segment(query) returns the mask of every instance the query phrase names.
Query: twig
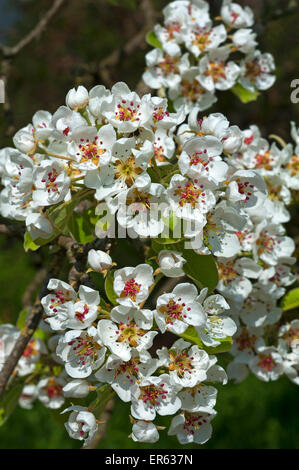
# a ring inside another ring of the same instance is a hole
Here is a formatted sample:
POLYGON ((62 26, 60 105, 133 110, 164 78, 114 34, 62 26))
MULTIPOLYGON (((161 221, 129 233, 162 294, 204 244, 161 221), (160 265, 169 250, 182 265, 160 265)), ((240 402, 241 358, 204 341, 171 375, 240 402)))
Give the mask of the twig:
POLYGON ((22 301, 22 303, 23 309, 32 305, 32 297, 36 290, 42 283, 45 279, 48 273, 46 268, 41 268, 43 269, 38 270, 35 276, 32 281, 27 288, 23 296, 22 301))
POLYGON ((0 43, 0 50, 5 58, 11 58, 16 55, 31 42, 38 37, 39 37, 58 10, 66 0, 55 0, 49 10, 45 13, 41 19, 31 31, 25 36, 14 46, 10 47, 11 46, 6 46, 0 43))
POLYGON ((42 317, 43 309, 40 301, 44 296, 48 294, 47 286, 50 278, 57 276, 60 270, 60 265, 61 253, 59 252, 55 254, 55 255, 45 278, 37 300, 35 302, 30 313, 27 317, 25 327, 22 329, 12 352, 4 364, 0 374, 0 397, 2 396, 10 377, 36 329, 42 317))
POLYGON ((24 235, 25 231, 25 229, 22 225, 14 224, 11 221, 7 220, 1 218, 0 229, 0 234, 4 234, 9 236, 12 237, 17 237, 22 239, 24 235))
POLYGON ((140 9, 142 12, 145 20, 145 24, 143 28, 129 41, 122 47, 113 51, 110 56, 107 57, 100 62, 98 68, 99 74, 104 84, 109 87, 113 86, 113 81, 110 74, 111 68, 115 68, 119 63, 123 56, 128 56, 132 55, 135 51, 145 45, 145 34, 151 30, 154 26, 156 17, 156 13, 153 7, 151 0, 141 0, 140 9))

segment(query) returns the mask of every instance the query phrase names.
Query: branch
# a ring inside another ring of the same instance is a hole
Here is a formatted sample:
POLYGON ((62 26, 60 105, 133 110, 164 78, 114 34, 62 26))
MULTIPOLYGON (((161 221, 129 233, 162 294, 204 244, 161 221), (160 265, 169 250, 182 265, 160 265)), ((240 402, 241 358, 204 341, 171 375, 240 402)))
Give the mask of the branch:
POLYGON ((99 73, 103 82, 106 86, 111 87, 114 83, 110 75, 110 68, 116 67, 120 62, 122 57, 131 55, 145 44, 145 36, 147 32, 151 31, 155 23, 156 13, 154 9, 152 4, 152 0, 141 0, 140 9, 142 12, 145 20, 145 24, 143 28, 129 41, 122 47, 113 51, 110 56, 106 57, 100 62, 98 67, 99 73))
POLYGON ((0 50, 5 58, 11 58, 16 55, 31 42, 35 39, 41 35, 41 34, 46 28, 48 24, 53 17, 64 2, 66 0, 55 0, 50 8, 32 30, 13 47, 6 46, 0 43, 0 50))
POLYGON ((15 224, 8 220, 0 218, 0 234, 4 234, 9 236, 11 237, 15 237, 23 239, 25 231, 25 229, 23 225, 15 224))
POLYGON ((42 285, 38 298, 32 308, 30 313, 27 317, 25 327, 22 329, 12 352, 5 362, 0 374, 0 397, 1 397, 12 374, 18 362, 27 346, 39 323, 42 317, 43 309, 40 300, 49 293, 47 286, 50 278, 57 276, 60 270, 61 252, 57 252, 54 257, 50 267, 42 285))

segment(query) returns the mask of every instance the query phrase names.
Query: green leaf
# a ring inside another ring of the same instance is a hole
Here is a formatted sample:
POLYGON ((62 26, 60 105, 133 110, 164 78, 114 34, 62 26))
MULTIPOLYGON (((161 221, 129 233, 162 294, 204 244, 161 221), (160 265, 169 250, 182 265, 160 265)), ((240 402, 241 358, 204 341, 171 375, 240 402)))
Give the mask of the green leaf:
POLYGON ((28 315, 28 309, 25 309, 21 311, 18 317, 18 319, 16 325, 20 330, 25 327, 26 323, 27 313, 28 315))
POLYGON ((260 94, 257 90, 253 93, 245 88, 239 83, 238 83, 230 90, 244 103, 248 103, 254 101, 256 101, 260 94))
POLYGON ((23 384, 19 384, 17 385, 13 385, 9 391, 5 393, 1 400, 0 401, 0 426, 2 426, 7 420, 14 410, 17 404, 23 388, 23 384))
POLYGON ((288 292, 283 298, 281 304, 282 309, 285 311, 291 310, 299 307, 299 288, 295 288, 288 292))
POLYGON ((69 220, 68 225, 68 229, 71 235, 76 241, 80 243, 85 244, 92 242, 95 238, 93 233, 94 231, 94 227, 91 222, 87 212, 80 214, 73 212, 69 220))
POLYGON ((190 342, 196 345, 201 349, 205 350, 208 354, 215 354, 227 352, 230 350, 233 342, 231 337, 227 337, 223 339, 217 339, 221 344, 215 347, 211 347, 204 345, 202 341, 198 335, 196 330, 195 328, 191 326, 184 333, 180 335, 177 335, 190 342))
POLYGON ((160 41, 158 39, 154 31, 150 31, 152 32, 147 33, 146 38, 146 42, 150 45, 156 48, 162 49, 162 45, 160 41))
POLYGON ((197 285, 201 289, 205 287, 211 292, 215 289, 218 283, 218 272, 216 264, 213 255, 200 255, 192 250, 188 249, 183 249, 182 256, 186 259, 186 263, 183 265, 183 269, 186 275, 192 279, 197 285))
POLYGON ((107 275, 105 279, 105 290, 107 297, 112 304, 115 305, 117 304, 117 296, 114 291, 113 286, 114 278, 114 274, 115 270, 109 270, 107 275))

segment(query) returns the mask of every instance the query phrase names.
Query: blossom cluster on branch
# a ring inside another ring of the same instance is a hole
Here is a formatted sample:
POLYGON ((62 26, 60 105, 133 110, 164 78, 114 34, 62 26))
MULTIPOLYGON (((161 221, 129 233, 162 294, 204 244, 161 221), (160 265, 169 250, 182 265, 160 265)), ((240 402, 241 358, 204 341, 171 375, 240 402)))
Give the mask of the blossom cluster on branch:
POLYGON ((231 90, 238 94, 243 91, 255 94, 259 90, 266 90, 272 86, 275 81, 274 71, 275 67, 273 58, 270 53, 262 53, 257 47, 256 34, 252 28, 254 24, 254 13, 248 6, 244 8, 230 0, 223 0, 219 16, 211 18, 209 2, 203 0, 177 0, 172 2, 163 10, 164 18, 164 24, 155 26, 154 30, 148 37, 148 42, 156 48, 146 54, 147 69, 143 75, 143 80, 150 88, 163 90, 172 101, 175 109, 179 109, 183 104, 186 111, 191 111, 196 104, 202 112, 218 101, 216 94, 219 91, 231 90))

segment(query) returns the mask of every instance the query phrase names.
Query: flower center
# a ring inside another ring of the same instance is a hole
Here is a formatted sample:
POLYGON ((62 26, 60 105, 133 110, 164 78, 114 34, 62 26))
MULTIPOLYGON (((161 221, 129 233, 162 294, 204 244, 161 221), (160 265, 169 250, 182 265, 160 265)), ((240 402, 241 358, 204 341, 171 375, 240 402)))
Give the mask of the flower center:
POLYGON ((136 166, 135 161, 135 156, 131 156, 125 160, 117 160, 115 163, 115 177, 116 179, 120 179, 124 181, 128 187, 130 187, 134 184, 135 180, 139 174, 143 171, 141 168, 136 166))
POLYGON ((122 100, 121 105, 120 102, 117 106, 118 110, 115 113, 115 118, 116 120, 125 122, 132 121, 130 122, 140 121, 140 118, 141 112, 139 111, 140 105, 135 105, 133 101, 129 102, 125 101, 127 100, 122 100))
POLYGON ((161 386, 150 385, 146 386, 140 387, 141 394, 139 395, 139 399, 141 399, 144 403, 149 404, 152 410, 153 406, 158 406, 160 403, 161 398, 166 400, 168 391, 163 388, 165 384, 161 384, 161 386))
POLYGON ((211 44, 210 35, 210 31, 207 31, 198 29, 198 31, 199 32, 195 33, 195 37, 192 43, 193 45, 198 47, 202 53, 203 53, 209 44, 211 44))
POLYGON ((238 273, 234 268, 233 265, 234 264, 231 260, 231 262, 227 262, 226 264, 220 264, 218 265, 218 269, 219 277, 223 282, 228 283, 232 282, 239 274, 238 273))
POLYGON ((183 377, 187 371, 190 375, 191 373, 192 368, 193 370, 192 361, 194 358, 189 356, 187 352, 185 350, 179 353, 177 353, 174 351, 170 350, 169 353, 170 361, 171 361, 168 367, 170 371, 176 371, 179 377, 183 377))
POLYGON ((23 357, 27 358, 31 358, 38 354, 38 349, 36 349, 36 341, 34 340, 32 340, 27 346, 22 355, 23 357))
MULTIPOLYGON (((186 183, 184 187, 178 186, 176 190, 174 192, 174 196, 178 196, 179 198, 179 204, 180 206, 184 206, 186 204, 191 204, 194 209, 196 205, 200 196, 204 197, 205 195, 206 194, 199 189, 195 187, 193 183, 190 181, 186 183)), ((204 202, 204 200, 201 201, 204 202)))
POLYGON ((235 340, 238 346, 238 350, 243 351, 246 349, 253 350, 255 345, 255 342, 257 338, 255 335, 249 335, 249 334, 246 328, 243 328, 241 333, 235 340))
POLYGON ((70 341, 68 345, 72 347, 71 350, 75 357, 77 365, 81 365, 85 366, 87 361, 93 364, 98 358, 98 351, 102 348, 93 338, 86 334, 83 336, 70 341))
POLYGON ((200 429, 200 426, 206 423, 207 421, 202 415, 198 413, 194 413, 184 412, 185 416, 185 419, 184 428, 189 434, 193 435, 196 430, 200 429))
POLYGON ((125 283, 124 288, 120 295, 121 298, 128 297, 132 299, 134 301, 136 301, 137 294, 140 292, 141 288, 141 284, 137 283, 134 278, 132 278, 126 282, 125 283))
POLYGON ((291 176, 296 176, 299 172, 299 158, 297 155, 293 155, 290 162, 286 165, 286 169, 290 170, 291 174, 291 176))
POLYGON ((96 136, 92 142, 89 142, 89 139, 83 140, 85 139, 81 139, 82 144, 79 144, 79 146, 80 152, 76 155, 81 157, 80 159, 80 163, 84 163, 90 161, 95 165, 97 165, 99 161, 100 156, 106 152, 106 149, 100 148, 100 147, 103 143, 102 141, 98 142, 98 137, 96 136))
POLYGON ((177 64, 179 62, 179 58, 175 57, 172 57, 167 54, 166 54, 163 61, 159 62, 158 65, 164 74, 166 76, 167 76, 171 74, 179 73, 179 70, 177 64))
POLYGON ((268 371, 272 371, 275 367, 276 366, 276 362, 274 360, 271 355, 267 355, 261 354, 259 356, 259 363, 258 363, 261 368, 268 371))
POLYGON ((44 388, 49 398, 58 397, 62 395, 62 386, 57 382, 55 380, 52 376, 51 379, 50 377, 48 383, 44 388))
POLYGON ((140 329, 138 325, 132 322, 130 323, 125 324, 121 322, 120 322, 118 331, 115 333, 119 334, 119 336, 117 340, 117 342, 124 342, 128 344, 133 347, 137 347, 139 342, 140 337, 142 337, 145 333, 144 331, 140 329))
POLYGON ((262 154, 257 154, 255 158, 256 162, 256 168, 263 168, 266 170, 272 170, 273 164, 273 157, 271 156, 269 151, 262 154))
POLYGON ((208 68, 208 70, 204 73, 208 76, 211 76, 213 80, 214 84, 215 83, 222 79, 226 80, 225 64, 223 61, 221 62, 210 62, 208 68))
POLYGON ((58 188, 57 185, 56 180, 59 175, 58 171, 54 168, 47 174, 47 178, 43 178, 41 181, 43 184, 44 182, 48 193, 53 192, 58 192, 58 188))
POLYGON ((198 98, 204 91, 197 80, 195 80, 192 82, 183 79, 181 83, 181 95, 185 96, 187 98, 193 101, 197 101, 198 98))
POLYGON ((174 320, 177 320, 184 321, 184 319, 187 316, 183 314, 184 306, 185 308, 185 303, 180 304, 173 299, 170 299, 167 305, 159 307, 158 310, 163 314, 165 318, 166 324, 170 324, 173 325, 174 320))

